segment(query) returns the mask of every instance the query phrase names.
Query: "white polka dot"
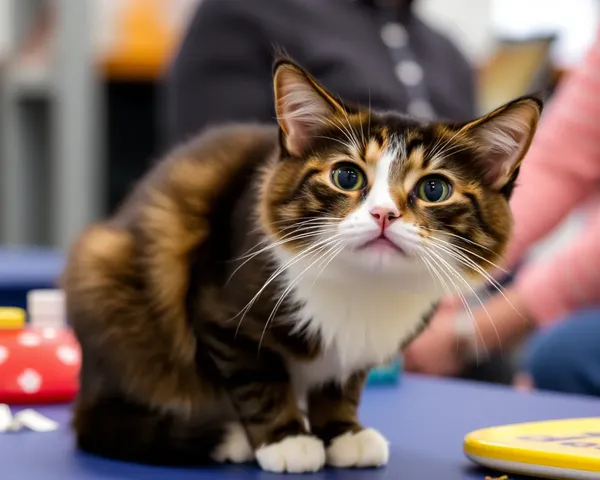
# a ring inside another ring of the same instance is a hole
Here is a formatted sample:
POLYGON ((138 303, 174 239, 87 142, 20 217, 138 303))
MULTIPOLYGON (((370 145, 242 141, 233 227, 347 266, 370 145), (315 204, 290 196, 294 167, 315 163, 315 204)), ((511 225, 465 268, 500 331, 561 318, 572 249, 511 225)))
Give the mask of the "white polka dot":
POLYGON ((434 112, 432 107, 427 101, 421 100, 414 100, 409 103, 407 110, 410 115, 418 118, 425 119, 430 119, 434 117, 434 112))
POLYGON ((32 394, 37 392, 40 390, 42 382, 42 378, 39 373, 32 369, 28 368, 23 371, 17 380, 18 384, 21 388, 24 393, 32 394))
POLYGON ((384 43, 390 48, 399 48, 405 45, 407 41, 408 36, 405 28, 401 25, 397 23, 388 23, 382 28, 381 32, 381 36, 384 43))
POLYGON ((56 351, 57 356, 61 362, 67 365, 75 365, 79 363, 80 359, 80 355, 78 350, 73 347, 69 346, 59 346, 56 351))
POLYGON ((9 356, 9 352, 7 348, 1 345, 0 346, 0 364, 4 363, 7 359, 9 356))
POLYGON ((48 327, 47 327, 43 329, 42 334, 42 336, 46 339, 50 339, 48 340, 54 339, 57 337, 57 333, 56 329, 48 327))
POLYGON ((41 341, 40 337, 36 334, 32 332, 26 332, 21 334, 18 338, 18 342, 23 346, 30 347, 34 347, 40 345, 41 341))
POLYGON ((413 61, 403 61, 398 64, 395 69, 396 75, 401 82, 406 85, 410 86, 414 86, 418 84, 422 81, 423 75, 423 71, 420 65, 413 61))

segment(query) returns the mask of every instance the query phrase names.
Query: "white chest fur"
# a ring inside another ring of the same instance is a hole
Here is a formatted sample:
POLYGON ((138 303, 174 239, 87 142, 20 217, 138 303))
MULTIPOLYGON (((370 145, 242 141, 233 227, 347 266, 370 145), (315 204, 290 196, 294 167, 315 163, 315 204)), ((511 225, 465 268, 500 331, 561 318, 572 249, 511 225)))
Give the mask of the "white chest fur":
MULTIPOLYGON (((389 360, 398 351, 400 344, 416 330, 437 297, 436 290, 429 288, 410 290, 397 281, 374 276, 360 277, 350 275, 344 278, 315 279, 309 276, 298 283, 294 295, 306 304, 299 314, 297 329, 309 336, 314 336, 321 339, 324 350, 319 358, 310 362, 296 362, 289 366, 297 393, 305 392, 312 387, 332 380, 343 381, 357 371, 389 360)), ((294 278, 292 271, 289 275, 294 278)))

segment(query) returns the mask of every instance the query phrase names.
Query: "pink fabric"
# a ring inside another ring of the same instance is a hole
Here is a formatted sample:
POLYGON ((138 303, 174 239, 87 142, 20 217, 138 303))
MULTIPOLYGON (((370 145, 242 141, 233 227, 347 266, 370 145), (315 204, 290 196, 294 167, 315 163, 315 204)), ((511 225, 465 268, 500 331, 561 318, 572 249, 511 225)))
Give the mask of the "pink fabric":
MULTIPOLYGON (((552 101, 547 106, 531 148, 524 161, 518 183, 511 201, 511 207, 515 216, 515 233, 507 255, 508 264, 513 264, 530 246, 552 230, 571 210, 594 196, 600 190, 600 31, 595 42, 579 67, 564 79, 552 101)), ((551 259, 533 263, 520 274, 515 283, 531 313, 543 325, 574 309, 600 304, 600 207, 594 207, 586 232, 551 259)))

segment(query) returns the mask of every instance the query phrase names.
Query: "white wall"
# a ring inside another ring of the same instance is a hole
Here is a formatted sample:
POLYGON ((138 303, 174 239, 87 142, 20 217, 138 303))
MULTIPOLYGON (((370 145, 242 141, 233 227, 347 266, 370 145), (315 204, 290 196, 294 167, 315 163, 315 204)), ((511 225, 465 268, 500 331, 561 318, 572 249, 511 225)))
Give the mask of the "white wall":
POLYGON ((420 17, 434 27, 450 36, 474 63, 480 63, 492 52, 495 44, 492 28, 492 12, 490 0, 420 0, 415 3, 420 17))
POLYGON ((4 59, 7 54, 8 49, 10 40, 12 34, 10 18, 10 0, 0 0, 0 62, 4 59))
POLYGON ((571 0, 567 1, 557 0, 492 0, 492 12, 494 23, 494 29, 501 35, 516 39, 533 35, 556 34, 558 37, 552 53, 555 61, 565 67, 569 67, 577 63, 585 53, 596 35, 600 11, 600 3, 596 0, 571 0))
POLYGON ((496 35, 515 39, 552 32, 558 34, 558 40, 553 50, 554 60, 563 66, 570 67, 579 61, 596 35, 597 29, 600 24, 600 2, 596 0, 527 0, 420 0, 415 4, 423 19, 450 35, 473 61, 478 63, 493 51, 496 35))

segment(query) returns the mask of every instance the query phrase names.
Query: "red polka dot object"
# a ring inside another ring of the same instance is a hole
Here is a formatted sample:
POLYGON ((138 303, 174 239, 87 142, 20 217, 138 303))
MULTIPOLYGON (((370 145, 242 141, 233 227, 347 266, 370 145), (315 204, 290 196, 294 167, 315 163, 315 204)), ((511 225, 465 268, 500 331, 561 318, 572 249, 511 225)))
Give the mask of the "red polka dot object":
POLYGON ((25 323, 25 311, 14 308, 0 308, 0 403, 15 404, 35 404, 65 402, 72 401, 78 391, 78 376, 81 358, 79 346, 69 329, 48 327, 38 328, 26 328, 25 323))

